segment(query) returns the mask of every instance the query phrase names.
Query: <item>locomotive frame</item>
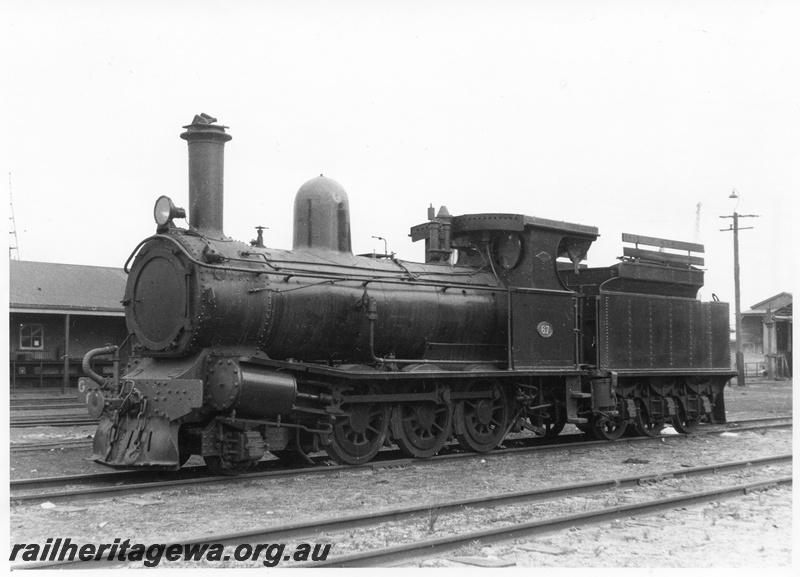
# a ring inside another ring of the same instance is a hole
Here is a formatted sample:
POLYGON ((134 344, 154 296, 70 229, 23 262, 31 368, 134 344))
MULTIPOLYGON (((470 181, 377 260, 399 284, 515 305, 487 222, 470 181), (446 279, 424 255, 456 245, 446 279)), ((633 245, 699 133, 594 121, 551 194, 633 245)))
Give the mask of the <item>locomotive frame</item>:
POLYGON ((123 304, 136 352, 124 373, 107 379, 90 372, 89 363, 94 356, 114 353, 116 346, 94 350, 84 360, 87 376, 80 381, 90 414, 100 420, 94 439, 94 459, 110 466, 177 469, 193 454, 202 455, 211 470, 224 474, 238 474, 270 452, 283 459, 307 461, 309 452, 324 450, 338 463, 361 464, 371 460, 385 444, 394 443, 409 456, 423 458, 437 454, 452 437, 466 450, 484 452, 499 446, 509 432, 526 430, 540 436, 555 436, 569 423, 600 439, 615 440, 625 433, 654 436, 668 423, 682 433, 693 432, 702 418, 725 421, 724 386, 731 377, 728 337, 728 304, 695 299, 703 281, 701 245, 630 235, 620 264, 592 269, 581 264, 599 231, 594 227, 516 214, 451 215, 445 207, 409 232, 413 241, 425 240, 425 263, 412 263, 387 255, 353 255, 350 248, 349 201, 340 184, 321 176, 302 185, 295 200, 294 250, 266 249, 260 235, 248 245, 226 237, 222 230, 223 149, 230 136, 211 116, 198 115, 181 136, 189 143, 189 227, 179 228, 174 221, 187 215, 167 197, 158 198, 154 211, 158 231, 138 245, 124 267, 130 275, 123 304), (639 249, 639 244, 661 248, 657 251, 639 249))

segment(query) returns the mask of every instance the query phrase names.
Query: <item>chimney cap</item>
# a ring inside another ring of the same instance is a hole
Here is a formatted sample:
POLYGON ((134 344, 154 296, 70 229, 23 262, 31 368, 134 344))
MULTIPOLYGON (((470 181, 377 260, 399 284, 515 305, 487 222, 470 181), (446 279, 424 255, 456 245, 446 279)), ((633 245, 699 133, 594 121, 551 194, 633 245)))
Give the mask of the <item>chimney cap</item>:
POLYGON ((183 126, 186 131, 179 136, 186 141, 205 142, 219 142, 224 143, 231 140, 232 136, 224 131, 229 127, 212 123, 218 120, 204 113, 195 116, 192 124, 183 126))
POLYGON ((213 123, 217 122, 217 119, 205 113, 201 113, 194 116, 191 124, 182 126, 183 128, 188 129, 192 132, 205 131, 215 131, 224 133, 225 129, 229 128, 228 126, 214 125, 213 123))

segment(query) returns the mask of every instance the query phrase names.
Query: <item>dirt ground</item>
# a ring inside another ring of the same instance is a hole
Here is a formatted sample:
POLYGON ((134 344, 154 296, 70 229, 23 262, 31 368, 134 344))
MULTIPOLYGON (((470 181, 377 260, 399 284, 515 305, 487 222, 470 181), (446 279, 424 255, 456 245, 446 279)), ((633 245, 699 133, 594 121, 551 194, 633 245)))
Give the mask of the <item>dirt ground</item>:
MULTIPOLYGON (((305 476, 149 493, 138 501, 129 498, 88 500, 51 507, 12 504, 10 508, 11 543, 41 543, 49 537, 71 537, 73 542, 104 543, 127 538, 144 543, 158 543, 331 516, 415 504, 625 476, 792 452, 792 429, 778 429, 767 432, 733 432, 718 436, 671 438, 658 443, 579 448, 513 456, 490 456, 477 460, 412 465, 401 469, 359 469, 325 477, 305 476)), ((475 543, 454 554, 414 564, 421 567, 468 567, 463 561, 523 567, 636 567, 640 568, 731 567, 738 568, 791 567, 792 490, 780 488, 683 510, 578 529, 574 528, 534 539, 491 545, 475 543)), ((538 509, 471 512, 435 521, 431 532, 431 519, 367 532, 313 536, 313 543, 333 542, 333 555, 368 547, 389 545, 408 539, 432 538, 454 526, 477 528, 499 521, 514 522, 550 516, 553 511, 538 509)), ((792 383, 759 381, 727 390, 726 406, 729 420, 792 414, 792 383)), ((50 452, 44 460, 41 455, 15 454, 11 456, 12 478, 94 471, 101 467, 89 461, 90 448, 50 452)), ((67 431, 54 428, 12 431, 12 443, 86 436, 91 430, 67 431)), ((753 479, 752 471, 723 476, 722 483, 743 483, 753 479)), ((608 502, 628 499, 629 494, 619 492, 601 498, 608 502)), ((774 477, 791 474, 790 467, 774 467, 771 471, 774 477)), ((576 502, 575 507, 589 507, 588 502, 576 502)))

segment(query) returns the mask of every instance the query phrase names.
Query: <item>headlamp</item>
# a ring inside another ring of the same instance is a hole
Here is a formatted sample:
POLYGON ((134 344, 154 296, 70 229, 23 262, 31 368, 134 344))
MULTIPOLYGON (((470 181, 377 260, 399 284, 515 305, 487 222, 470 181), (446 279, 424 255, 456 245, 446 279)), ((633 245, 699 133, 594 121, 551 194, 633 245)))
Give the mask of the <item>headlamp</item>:
POLYGON ((162 196, 157 199, 154 208, 154 218, 158 226, 161 227, 166 226, 169 222, 175 218, 185 218, 186 214, 184 209, 176 207, 172 200, 166 196, 162 196))

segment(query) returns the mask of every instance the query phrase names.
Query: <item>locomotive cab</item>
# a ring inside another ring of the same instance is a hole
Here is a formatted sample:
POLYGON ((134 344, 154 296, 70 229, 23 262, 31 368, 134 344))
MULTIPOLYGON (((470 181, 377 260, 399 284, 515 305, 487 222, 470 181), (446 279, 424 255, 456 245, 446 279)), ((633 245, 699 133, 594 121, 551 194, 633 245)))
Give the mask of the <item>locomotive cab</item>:
POLYGON ((435 219, 412 228, 410 235, 413 241, 425 240, 427 260, 435 262, 441 258, 441 254, 456 250, 458 254, 457 265, 490 271, 505 289, 508 306, 508 366, 512 369, 524 368, 553 370, 566 374, 577 370, 580 365, 577 331, 579 325, 578 294, 563 282, 560 270, 567 258, 576 272, 599 233, 595 227, 515 214, 474 214, 451 217, 444 206, 435 219))

